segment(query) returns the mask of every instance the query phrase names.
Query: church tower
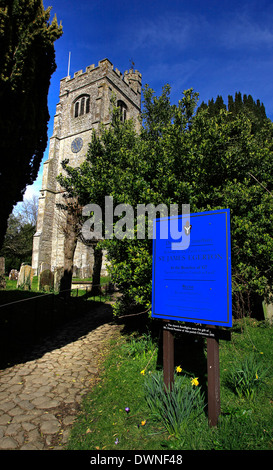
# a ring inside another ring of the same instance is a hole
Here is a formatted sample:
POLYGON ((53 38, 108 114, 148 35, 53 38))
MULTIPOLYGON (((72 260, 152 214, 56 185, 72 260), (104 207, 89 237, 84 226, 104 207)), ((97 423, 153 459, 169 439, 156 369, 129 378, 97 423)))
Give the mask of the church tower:
MULTIPOLYGON (((107 58, 99 62, 98 66, 92 65, 87 67, 85 72, 81 71, 75 72, 73 79, 69 76, 61 80, 60 87, 59 102, 56 107, 54 122, 53 134, 50 140, 49 157, 44 164, 42 186, 40 193, 38 211, 37 228, 33 241, 33 247, 32 264, 35 274, 39 274, 42 263, 45 263, 52 271, 64 265, 64 238, 61 219, 61 211, 57 209, 56 204, 62 202, 61 188, 55 179, 62 171, 61 162, 68 158, 70 166, 79 166, 84 160, 87 153, 93 130, 98 130, 100 122, 108 126, 111 118, 110 111, 111 98, 114 93, 118 105, 121 109, 121 119, 135 119, 136 125, 141 126, 138 120, 141 104, 141 74, 136 70, 130 70, 122 74, 118 69, 114 69, 112 64, 107 58)), ((93 250, 78 240, 74 258, 74 274, 78 277, 91 277, 93 270, 93 250)))

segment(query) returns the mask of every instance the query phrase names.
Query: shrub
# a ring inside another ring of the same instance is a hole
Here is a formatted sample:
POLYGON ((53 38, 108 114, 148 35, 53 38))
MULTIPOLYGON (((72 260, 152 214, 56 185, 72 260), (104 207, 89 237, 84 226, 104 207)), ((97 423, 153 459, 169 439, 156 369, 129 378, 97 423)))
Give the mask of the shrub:
POLYGON ((163 422, 169 434, 173 434, 178 437, 182 433, 190 419, 191 421, 197 418, 202 412, 204 408, 204 397, 199 387, 191 384, 189 377, 175 375, 174 385, 170 390, 165 388, 162 371, 152 374, 146 379, 144 386, 146 399, 153 416, 163 422))
POLYGON ((139 337, 133 335, 129 337, 129 340, 124 347, 128 354, 129 355, 134 358, 143 356, 145 358, 150 352, 154 351, 155 347, 153 344, 153 341, 151 336, 148 332, 148 334, 144 333, 139 337))
POLYGON ((263 382, 267 372, 262 363, 254 353, 252 353, 242 358, 237 358, 234 362, 229 371, 227 375, 227 383, 230 388, 237 393, 240 398, 245 397, 252 400, 254 398, 258 388, 260 387, 263 382))

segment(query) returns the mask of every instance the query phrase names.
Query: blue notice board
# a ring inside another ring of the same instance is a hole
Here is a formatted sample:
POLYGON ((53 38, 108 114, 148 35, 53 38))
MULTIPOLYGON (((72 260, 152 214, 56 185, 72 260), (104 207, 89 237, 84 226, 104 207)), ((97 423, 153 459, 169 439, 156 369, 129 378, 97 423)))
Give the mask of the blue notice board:
POLYGON ((154 219, 153 262, 152 299, 152 317, 156 318, 227 327, 232 327, 231 276, 230 216, 229 209, 187 214, 176 217, 154 219), (180 240, 178 244, 178 233, 180 233, 180 240), (175 238, 171 237, 175 234, 175 238))

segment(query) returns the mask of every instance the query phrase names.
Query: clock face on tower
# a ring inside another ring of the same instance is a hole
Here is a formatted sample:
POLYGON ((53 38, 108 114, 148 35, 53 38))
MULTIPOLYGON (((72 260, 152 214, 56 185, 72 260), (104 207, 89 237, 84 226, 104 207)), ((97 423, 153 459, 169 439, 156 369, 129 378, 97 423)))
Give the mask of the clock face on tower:
POLYGON ((83 141, 82 138, 79 137, 74 139, 71 145, 71 149, 73 153, 76 153, 80 151, 83 145, 83 141))

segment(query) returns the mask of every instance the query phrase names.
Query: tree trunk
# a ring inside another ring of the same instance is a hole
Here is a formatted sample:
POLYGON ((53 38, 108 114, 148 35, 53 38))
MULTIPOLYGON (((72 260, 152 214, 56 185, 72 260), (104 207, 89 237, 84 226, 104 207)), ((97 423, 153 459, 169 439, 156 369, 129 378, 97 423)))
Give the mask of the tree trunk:
POLYGON ((64 274, 60 282, 60 294, 67 299, 70 297, 71 291, 71 287, 73 271, 73 260, 77 242, 78 232, 77 221, 75 213, 72 211, 68 210, 67 215, 66 228, 64 231, 65 238, 64 245, 64 274))
POLYGON ((101 293, 100 278, 102 262, 102 258, 103 254, 101 249, 97 248, 97 244, 94 249, 94 263, 93 270, 92 285, 91 296, 100 295, 101 293))

